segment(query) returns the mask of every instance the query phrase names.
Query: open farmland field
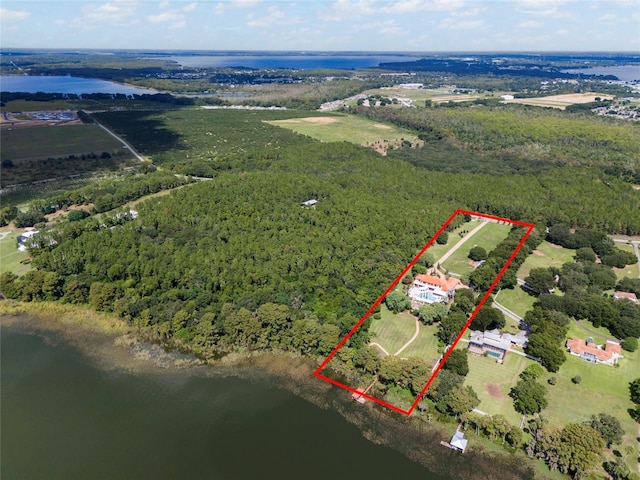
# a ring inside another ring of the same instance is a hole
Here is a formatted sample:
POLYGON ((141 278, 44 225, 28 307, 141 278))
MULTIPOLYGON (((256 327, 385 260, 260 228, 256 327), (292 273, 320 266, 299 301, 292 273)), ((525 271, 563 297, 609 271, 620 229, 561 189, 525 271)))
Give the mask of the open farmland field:
POLYGON ((33 159, 85 154, 93 152, 99 154, 105 151, 111 152, 117 150, 124 150, 118 141, 96 125, 68 125, 66 126, 42 126, 10 129, 2 130, 1 153, 3 160, 10 159, 15 163, 25 159, 33 159))
POLYGON ((391 125, 377 122, 354 116, 333 115, 333 116, 299 118, 273 121, 267 123, 290 129, 300 134, 309 136, 323 142, 340 142, 344 141, 366 146, 374 146, 380 144, 392 146, 406 140, 413 144, 421 143, 418 138, 407 130, 391 125))
POLYGON ((560 268, 565 263, 573 262, 575 254, 575 250, 568 249, 543 241, 525 261, 517 272, 517 277, 523 279, 527 276, 532 268, 544 268, 552 266, 560 268))
POLYGON ((3 168, 2 186, 20 184, 72 175, 96 173, 98 171, 114 171, 124 166, 136 164, 135 159, 128 149, 123 148, 120 142, 96 125, 67 125, 63 126, 42 126, 7 129, 1 130, 1 156, 4 161, 11 161, 12 167, 3 168))
POLYGON ((564 110, 568 105, 588 103, 596 101, 596 97, 603 99, 613 99, 615 96, 590 92, 580 93, 556 95, 534 98, 516 98, 512 100, 503 100, 502 103, 515 103, 535 106, 556 108, 564 110))

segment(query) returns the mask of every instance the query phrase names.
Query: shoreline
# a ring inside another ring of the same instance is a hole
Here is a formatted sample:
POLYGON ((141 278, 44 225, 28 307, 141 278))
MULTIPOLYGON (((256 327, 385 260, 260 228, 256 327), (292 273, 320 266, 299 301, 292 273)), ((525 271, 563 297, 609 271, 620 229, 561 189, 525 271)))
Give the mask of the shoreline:
POLYGON ((349 395, 338 392, 328 383, 319 381, 312 375, 317 359, 284 353, 270 352, 232 352, 219 359, 206 361, 189 354, 167 349, 158 343, 148 342, 123 321, 105 314, 74 306, 48 303, 29 303, 0 300, 0 327, 16 328, 28 334, 40 335, 56 344, 61 336, 63 342, 79 350, 98 368, 108 370, 122 369, 135 374, 155 374, 183 372, 188 375, 209 376, 232 376, 251 381, 264 381, 293 394, 324 410, 332 410, 360 430, 363 436, 373 443, 391 448, 435 473, 463 479, 541 479, 547 477, 531 462, 524 461, 524 453, 513 454, 499 451, 490 441, 469 432, 474 444, 455 464, 455 471, 441 471, 452 462, 441 462, 442 456, 462 454, 440 447, 439 442, 448 439, 456 427, 455 423, 446 424, 435 420, 428 423, 416 416, 408 417, 387 410, 370 402, 366 405, 356 404, 349 395))

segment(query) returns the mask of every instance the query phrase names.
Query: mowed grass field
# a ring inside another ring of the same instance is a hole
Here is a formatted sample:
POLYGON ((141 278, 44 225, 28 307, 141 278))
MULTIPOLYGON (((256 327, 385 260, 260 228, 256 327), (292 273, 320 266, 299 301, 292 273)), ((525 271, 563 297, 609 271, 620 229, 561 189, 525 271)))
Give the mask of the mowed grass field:
POLYGON ((377 142, 398 142, 403 139, 415 143, 420 141, 416 136, 408 131, 395 126, 371 121, 360 117, 345 115, 333 115, 329 116, 318 116, 268 121, 269 124, 292 130, 300 134, 308 136, 323 142, 349 142, 361 145, 371 145, 377 142))
MULTIPOLYGON (((380 344, 388 353, 392 355, 402 347, 415 334, 415 320, 411 315, 406 312, 400 313, 395 315, 384 306, 381 306, 381 319, 373 319, 370 327, 371 341, 380 344)), ((405 356, 404 351, 401 355, 405 356)))
MULTIPOLYGON (((484 226, 471 237, 456 251, 444 262, 442 266, 451 272, 461 275, 468 273, 474 270, 471 260, 467 257, 472 247, 478 246, 483 247, 488 253, 496 247, 500 242, 506 238, 511 228, 511 225, 505 225, 491 222, 487 222, 484 226)), ((459 240, 459 236, 450 236, 450 243, 456 244, 459 240)), ((472 229, 479 224, 472 222, 472 229)))
POLYGON ((436 325, 426 326, 420 323, 420 332, 418 336, 406 349, 401 352, 399 356, 403 358, 416 357, 420 358, 428 362, 435 362, 440 357, 441 353, 438 347, 438 340, 436 336, 438 329, 436 325))
POLYGON ((454 246, 460 239, 460 232, 466 231, 466 232, 470 231, 477 226, 477 221, 470 221, 461 225, 449 233, 448 243, 444 245, 438 244, 435 240, 429 247, 425 253, 429 253, 437 260, 454 246))
POLYGON ((0 273, 11 272, 20 276, 27 272, 31 266, 20 263, 29 258, 28 253, 17 250, 17 237, 21 234, 23 230, 13 231, 2 229, 0 232, 0 245, 0 273))
POLYGON ((560 267, 565 263, 574 262, 575 250, 568 249, 543 241, 538 247, 525 261, 517 272, 517 277, 523 279, 528 276, 531 268, 542 268, 551 266, 560 267))
POLYGON ((495 298, 496 301, 505 307, 521 317, 524 317, 526 312, 532 309, 533 304, 536 300, 536 297, 529 295, 520 287, 517 286, 512 289, 503 289, 499 291, 495 298))
POLYGON ((633 406, 629 398, 629 383, 640 376, 640 350, 632 353, 623 351, 624 358, 620 359, 620 367, 588 363, 573 355, 567 355, 567 360, 557 373, 544 375, 541 380, 547 386, 549 406, 541 413, 552 425, 563 425, 570 422, 581 422, 586 420, 592 415, 603 412, 614 416, 619 419, 625 432, 623 440, 624 448, 617 448, 623 453, 628 466, 633 467, 638 456, 638 425, 629 415, 627 410, 633 406), (557 380, 556 385, 550 386, 545 380, 554 375, 557 380), (570 380, 578 374, 582 377, 581 383, 576 385, 570 380), (627 449, 631 452, 626 454, 627 449))
MULTIPOLYGON (((614 272, 615 272, 618 279, 621 279, 625 277, 632 278, 640 278, 640 270, 637 262, 633 264, 625 266, 624 268, 614 268, 614 272)), ((635 255, 635 252, 632 245, 621 243, 615 243, 616 247, 622 250, 627 251, 635 255)))
POLYGON ((42 126, 5 129, 1 130, 0 154, 3 160, 11 160, 16 164, 25 159, 33 159, 66 156, 72 154, 79 155, 93 152, 99 155, 104 151, 111 152, 118 150, 125 150, 119 142, 97 125, 65 125, 63 126, 42 126))
MULTIPOLYGON (((511 388, 517 383, 519 374, 529 365, 535 362, 522 356, 512 353, 508 353, 503 364, 498 363, 490 358, 471 354, 468 355, 469 371, 464 384, 472 387, 477 394, 481 402, 477 408, 492 415, 502 415, 512 424, 519 425, 521 415, 514 410, 512 400, 508 395, 511 388)), ((457 348, 467 349, 468 343, 460 343, 457 348)))

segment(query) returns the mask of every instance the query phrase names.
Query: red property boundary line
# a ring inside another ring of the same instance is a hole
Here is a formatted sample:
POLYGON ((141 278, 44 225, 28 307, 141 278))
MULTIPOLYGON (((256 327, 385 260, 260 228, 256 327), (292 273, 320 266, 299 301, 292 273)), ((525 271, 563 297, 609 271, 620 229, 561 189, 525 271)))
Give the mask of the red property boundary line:
POLYGON ((410 415, 433 381, 480 309, 484 304, 534 228, 533 224, 518 221, 476 212, 458 209, 449 218, 376 301, 342 340, 338 344, 314 372, 314 376, 353 393, 357 393, 361 396, 405 415, 410 415), (528 228, 517 246, 498 274, 462 329, 435 369, 409 409, 405 410, 368 394, 359 392, 354 388, 337 381, 320 373, 340 349, 378 306, 390 291, 394 289, 404 276, 453 220, 459 214, 485 218, 521 226, 528 228))

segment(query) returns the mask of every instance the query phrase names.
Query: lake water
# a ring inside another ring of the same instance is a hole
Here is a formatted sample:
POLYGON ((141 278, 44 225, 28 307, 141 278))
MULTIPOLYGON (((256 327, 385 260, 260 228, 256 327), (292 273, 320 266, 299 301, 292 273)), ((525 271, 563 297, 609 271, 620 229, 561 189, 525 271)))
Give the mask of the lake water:
POLYGON ((403 62, 416 60, 417 57, 397 55, 309 55, 302 54, 298 55, 210 55, 176 56, 168 57, 169 60, 173 60, 185 67, 236 67, 240 66, 250 68, 276 68, 299 69, 348 69, 376 67, 383 62, 403 62))
POLYGON ((67 345, 52 333, 44 337, 3 327, 1 339, 2 386, 2 479, 47 478, 226 479, 290 478, 301 479, 356 478, 380 479, 411 478, 443 479, 392 449, 374 444, 364 438, 359 430, 333 411, 321 409, 264 379, 259 380, 191 375, 180 372, 152 374, 99 368, 75 349, 67 345))
POLYGON ((613 75, 617 77, 622 81, 630 82, 640 80, 640 64, 634 65, 607 66, 579 69, 564 70, 563 72, 575 74, 602 75, 613 75))
POLYGON ((83 78, 68 76, 3 76, 0 76, 0 91, 21 92, 35 93, 40 92, 46 93, 81 94, 101 93, 114 94, 118 93, 127 95, 138 94, 153 94, 158 92, 154 90, 124 85, 113 82, 97 79, 83 78))

